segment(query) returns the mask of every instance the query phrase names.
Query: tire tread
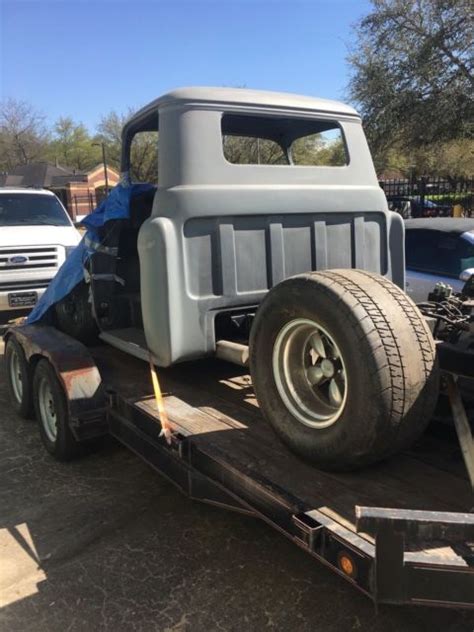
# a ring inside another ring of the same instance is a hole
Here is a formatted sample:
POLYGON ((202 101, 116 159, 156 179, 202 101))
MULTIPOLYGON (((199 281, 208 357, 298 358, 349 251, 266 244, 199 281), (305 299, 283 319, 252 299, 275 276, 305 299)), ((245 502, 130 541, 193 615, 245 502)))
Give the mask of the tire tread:
MULTIPOLYGON (((311 272, 287 279, 273 289, 267 296, 257 314, 252 328, 250 346, 250 363, 252 375, 260 379, 263 374, 258 368, 258 358, 264 348, 257 349, 256 341, 264 335, 267 319, 265 313, 265 304, 272 293, 280 292, 286 299, 281 301, 284 306, 292 299, 291 288, 299 287, 300 297, 316 289, 321 299, 329 300, 343 313, 347 326, 352 328, 356 334, 357 343, 364 348, 367 368, 372 384, 377 386, 371 395, 375 401, 383 402, 390 429, 385 438, 379 430, 375 430, 371 445, 363 453, 348 455, 344 461, 339 463, 323 463, 327 469, 353 469, 382 459, 407 447, 422 433, 429 421, 430 413, 434 407, 438 390, 438 372, 435 344, 428 326, 417 307, 403 291, 387 279, 377 274, 359 270, 347 269, 311 272)), ((264 389, 260 390, 254 378, 258 399, 269 397, 264 389)), ((272 402, 261 408, 268 410, 272 410, 272 402)), ((286 434, 277 428, 278 420, 275 427, 279 434, 286 434)), ((297 291, 293 289, 293 297, 298 296, 297 291)), ((271 306, 275 309, 276 297, 271 306)))

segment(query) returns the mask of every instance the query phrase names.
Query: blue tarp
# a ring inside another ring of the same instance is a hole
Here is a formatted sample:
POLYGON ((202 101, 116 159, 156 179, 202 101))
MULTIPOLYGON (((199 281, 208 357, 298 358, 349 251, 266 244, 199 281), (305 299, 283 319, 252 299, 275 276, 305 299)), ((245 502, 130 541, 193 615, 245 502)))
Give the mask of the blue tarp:
POLYGON ((40 320, 52 306, 70 293, 72 289, 84 279, 84 264, 94 251, 94 244, 100 244, 98 229, 108 221, 114 219, 127 219, 130 215, 130 202, 132 198, 154 188, 152 184, 134 184, 126 186, 119 183, 94 211, 81 222, 87 229, 86 234, 61 267, 43 295, 28 317, 26 323, 31 324, 40 320))

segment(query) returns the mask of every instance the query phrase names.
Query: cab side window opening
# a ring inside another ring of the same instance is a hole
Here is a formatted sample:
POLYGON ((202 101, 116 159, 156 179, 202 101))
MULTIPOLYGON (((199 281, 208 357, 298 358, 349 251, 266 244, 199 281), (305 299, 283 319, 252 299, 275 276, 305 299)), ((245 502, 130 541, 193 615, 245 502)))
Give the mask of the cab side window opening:
POLYGON ((132 182, 158 184, 159 139, 159 131, 138 132, 133 138, 130 151, 130 173, 132 182))
POLYGON ((229 114, 224 114, 221 125, 223 151, 225 159, 232 164, 249 165, 326 166, 335 167, 348 165, 349 160, 341 126, 335 121, 291 118, 287 117, 269 117, 229 114))
POLYGON ((112 257, 96 252, 92 259, 95 271, 103 274, 112 275, 112 280, 101 281, 94 289, 94 302, 105 305, 99 317, 101 327, 105 329, 130 328, 143 329, 140 298, 140 268, 137 245, 138 235, 141 226, 151 215, 158 178, 158 145, 159 137, 157 113, 143 120, 136 128, 125 129, 122 138, 121 170, 124 175, 124 183, 145 183, 155 185, 137 194, 130 200, 129 215, 126 219, 111 219, 101 228, 103 244, 117 249, 117 255, 112 257))

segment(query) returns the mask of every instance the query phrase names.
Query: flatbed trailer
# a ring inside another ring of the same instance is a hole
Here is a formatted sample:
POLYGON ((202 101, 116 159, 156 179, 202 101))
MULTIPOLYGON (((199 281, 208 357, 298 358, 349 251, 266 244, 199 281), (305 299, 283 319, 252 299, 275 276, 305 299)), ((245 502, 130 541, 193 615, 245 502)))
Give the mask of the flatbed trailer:
POLYGON ((76 439, 85 440, 108 432, 137 454, 191 498, 261 518, 377 603, 408 604, 474 608, 474 532, 473 495, 457 443, 443 432, 427 432, 413 449, 384 462, 354 473, 321 472, 292 454, 280 441, 261 416, 245 369, 222 361, 202 360, 159 371, 164 404, 174 430, 170 444, 160 435, 161 425, 147 363, 106 345, 87 347, 52 327, 31 325, 11 328, 5 338, 14 337, 25 353, 31 372, 39 359, 47 358, 55 370, 66 396, 70 426, 76 439))

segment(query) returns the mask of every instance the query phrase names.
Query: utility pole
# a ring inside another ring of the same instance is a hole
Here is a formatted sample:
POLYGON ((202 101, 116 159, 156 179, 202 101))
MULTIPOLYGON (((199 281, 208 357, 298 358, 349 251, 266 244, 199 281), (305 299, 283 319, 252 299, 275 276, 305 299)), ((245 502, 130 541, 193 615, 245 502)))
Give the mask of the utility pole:
POLYGON ((108 176, 106 157, 106 148, 105 144, 102 140, 101 142, 95 142, 91 144, 94 146, 101 146, 102 152, 102 158, 104 171, 105 183, 105 192, 107 197, 109 193, 108 176))

